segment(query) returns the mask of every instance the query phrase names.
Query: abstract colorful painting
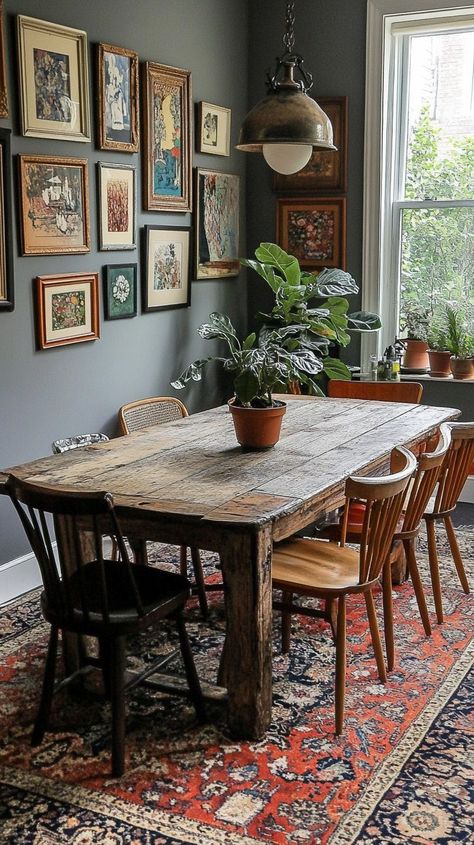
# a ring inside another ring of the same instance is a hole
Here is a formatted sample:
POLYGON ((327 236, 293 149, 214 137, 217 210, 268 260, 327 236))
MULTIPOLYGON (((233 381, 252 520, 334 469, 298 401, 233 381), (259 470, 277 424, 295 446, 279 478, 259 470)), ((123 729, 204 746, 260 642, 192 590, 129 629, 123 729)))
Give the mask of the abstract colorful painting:
POLYGON ((144 169, 144 208, 150 210, 170 210, 191 211, 191 199, 190 171, 191 163, 190 114, 191 79, 190 72, 148 62, 145 67, 145 115, 146 127, 144 169))
POLYGON ((104 266, 104 314, 106 320, 122 319, 136 316, 137 312, 137 264, 116 264, 104 266))
POLYGON ((72 116, 69 59, 67 55, 34 48, 33 52, 36 110, 36 117, 41 120, 52 120, 71 124, 72 116))
POLYGON ((99 241, 101 250, 135 249, 136 244, 136 208, 135 185, 136 170, 134 165, 123 165, 98 162, 99 207, 99 241))
POLYGON ((197 279, 220 278, 237 276, 240 268, 239 259, 239 216, 240 212, 239 193, 240 184, 238 175, 196 168, 196 217, 195 274, 197 279))
POLYGON ((280 198, 277 202, 277 242, 286 251, 297 258, 302 266, 309 269, 315 269, 323 267, 345 269, 346 254, 346 202, 344 197, 324 198, 308 198, 280 198))
POLYGON ((139 136, 138 56, 134 51, 105 44, 98 44, 99 112, 99 145, 101 149, 114 149, 126 152, 138 152, 139 136))
POLYGON ((190 304, 190 227, 162 227, 146 226, 144 232, 145 269, 143 279, 143 311, 151 311, 168 308, 184 307, 190 304))
POLYGON ((97 273, 76 273, 44 276, 37 277, 35 281, 36 307, 36 324, 38 347, 40 349, 97 339, 99 335, 99 297, 97 273))

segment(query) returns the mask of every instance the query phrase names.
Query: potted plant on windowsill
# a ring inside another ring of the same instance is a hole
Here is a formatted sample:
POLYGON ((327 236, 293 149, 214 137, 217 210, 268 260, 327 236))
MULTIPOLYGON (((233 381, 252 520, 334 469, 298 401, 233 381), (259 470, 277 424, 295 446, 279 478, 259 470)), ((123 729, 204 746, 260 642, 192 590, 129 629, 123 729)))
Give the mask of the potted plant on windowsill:
POLYGON ((176 389, 181 390, 192 380, 197 381, 201 380, 203 368, 211 361, 218 361, 227 372, 232 373, 235 395, 228 403, 233 419, 237 440, 244 449, 269 449, 278 442, 283 415, 286 411, 286 403, 273 399, 272 392, 282 388, 289 380, 313 376, 320 372, 323 366, 319 357, 312 350, 302 349, 290 351, 281 345, 286 338, 285 333, 267 333, 257 342, 257 335, 253 332, 241 342, 231 321, 226 315, 214 311, 209 317, 209 323, 202 324, 197 331, 203 339, 216 339, 224 341, 230 353, 226 357, 212 356, 194 361, 171 385, 176 389))
POLYGON ((259 333, 260 345, 267 336, 279 336, 282 347, 289 352, 300 350, 312 351, 323 362, 317 374, 302 372, 298 379, 287 379, 286 386, 287 392, 301 392, 301 385, 312 395, 324 395, 320 385, 324 378, 351 379, 351 372, 343 362, 329 354, 331 345, 346 347, 352 338, 349 332, 374 331, 382 326, 378 315, 364 312, 348 313, 349 303, 346 297, 358 293, 358 286, 350 274, 339 269, 325 269, 318 274, 302 270, 296 257, 290 255, 274 243, 261 243, 255 252, 255 259, 241 260, 242 264, 256 271, 269 285, 275 297, 271 312, 257 314, 262 326, 259 333))
POLYGON ((448 343, 446 333, 443 329, 435 326, 430 331, 428 337, 430 370, 429 374, 431 377, 448 378, 451 374, 450 363, 451 353, 448 349, 448 343))
POLYGON ((464 317, 462 312, 454 309, 450 306, 446 306, 447 332, 447 346, 451 355, 450 360, 450 366, 454 378, 463 380, 474 377, 474 340, 468 333, 464 317))
POLYGON ((417 306, 410 303, 404 312, 402 322, 402 333, 406 333, 406 337, 400 338, 404 345, 405 350, 402 363, 403 369, 428 372, 429 366, 428 345, 427 340, 430 322, 430 313, 429 309, 417 306))

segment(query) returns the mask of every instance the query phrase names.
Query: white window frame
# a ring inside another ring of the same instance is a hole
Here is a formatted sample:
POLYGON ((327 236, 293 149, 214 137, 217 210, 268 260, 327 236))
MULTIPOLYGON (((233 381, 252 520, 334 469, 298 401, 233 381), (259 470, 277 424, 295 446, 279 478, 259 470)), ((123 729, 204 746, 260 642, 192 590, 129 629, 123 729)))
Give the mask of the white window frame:
POLYGON ((380 313, 383 326, 381 332, 361 335, 361 366, 365 366, 370 354, 380 355, 385 347, 392 342, 398 329, 401 208, 432 208, 474 205, 474 201, 429 201, 424 203, 401 201, 404 162, 400 160, 400 132, 406 133, 406 87, 399 83, 403 54, 407 47, 407 40, 395 37, 401 28, 408 33, 428 26, 433 29, 454 23, 461 28, 472 22, 474 11, 472 0, 459 0, 452 4, 443 0, 367 0, 367 40, 364 175, 362 309, 380 313), (397 95, 395 108, 394 91, 397 95))

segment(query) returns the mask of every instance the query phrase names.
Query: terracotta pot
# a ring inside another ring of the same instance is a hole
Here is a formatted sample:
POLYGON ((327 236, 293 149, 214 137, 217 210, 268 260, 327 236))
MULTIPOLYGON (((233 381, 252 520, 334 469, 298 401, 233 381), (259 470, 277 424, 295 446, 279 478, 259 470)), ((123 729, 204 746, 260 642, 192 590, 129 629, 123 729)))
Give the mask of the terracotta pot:
POLYGON ((416 369, 420 370, 424 369, 428 370, 429 366, 428 345, 425 341, 413 339, 403 339, 406 347, 402 362, 402 366, 407 369, 416 369))
POLYGON ((453 376, 457 379, 468 379, 474 377, 474 359, 471 358, 467 359, 457 358, 453 355, 450 360, 450 365, 453 376))
POLYGON ((250 408, 234 405, 234 399, 230 399, 228 404, 233 420, 237 440, 244 449, 253 450, 260 450, 272 448, 279 440, 283 415, 286 411, 286 403, 278 401, 275 406, 264 408, 250 408))
POLYGON ((451 373, 450 363, 451 355, 449 351, 438 351, 429 349, 430 373, 428 374, 432 377, 445 378, 449 377, 451 373))

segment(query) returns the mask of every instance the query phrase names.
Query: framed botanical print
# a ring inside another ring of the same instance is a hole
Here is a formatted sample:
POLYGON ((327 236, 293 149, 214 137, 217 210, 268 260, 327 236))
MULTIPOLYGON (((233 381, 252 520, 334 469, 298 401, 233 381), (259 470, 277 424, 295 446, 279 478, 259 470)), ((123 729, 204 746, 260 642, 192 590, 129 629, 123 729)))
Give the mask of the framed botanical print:
POLYGON ((142 308, 145 312, 189 306, 190 302, 190 227, 154 226, 145 226, 144 231, 144 250, 142 296, 142 308))
POLYGON ((0 0, 0 118, 6 118, 9 114, 6 75, 6 45, 4 21, 4 4, 3 0, 0 0))
POLYGON ((87 273, 80 273, 38 276, 35 281, 36 305, 36 321, 38 348, 42 349, 92 340, 99 338, 99 294, 98 273, 87 273))
POLYGON ((308 164, 301 170, 293 174, 287 175, 274 173, 273 187, 275 191, 310 192, 336 192, 345 193, 347 189, 348 111, 348 96, 338 97, 318 97, 317 102, 330 118, 333 127, 334 141, 337 150, 315 150, 308 164))
POLYGON ((90 142, 90 123, 87 34, 83 31, 25 16, 20 14, 17 18, 17 26, 22 134, 35 137, 90 142))
POLYGON ((197 152, 225 156, 230 156, 231 109, 201 101, 198 105, 197 138, 197 152))
POLYGON ((12 214, 11 195, 10 140, 11 132, 7 129, 0 129, 0 310, 12 311, 14 307, 13 264, 12 243, 12 214))
POLYGON ((98 104, 99 149, 108 149, 126 152, 137 152, 139 148, 139 84, 138 53, 127 49, 100 43, 97 49, 99 91, 98 104))
POLYGON ((113 250, 134 249, 136 245, 136 169, 134 165, 97 162, 99 194, 99 250, 113 250))
POLYGON ((302 266, 308 269, 329 268, 345 269, 346 257, 346 201, 344 197, 315 197, 311 198, 297 197, 295 198, 280 198, 277 202, 277 242, 287 252, 297 258, 302 266))
POLYGON ((21 217, 22 251, 23 255, 36 255, 82 253, 90 251, 90 235, 88 181, 88 160, 80 158, 19 155, 21 202, 21 217))
POLYGON ((103 268, 104 274, 104 287, 103 291, 104 307, 104 315, 106 320, 129 318, 136 316, 137 312, 137 263, 132 264, 119 264, 107 265, 103 268))
POLYGON ((195 279, 227 278, 237 276, 240 270, 239 255, 239 176, 196 167, 195 206, 195 279))
POLYGON ((146 210, 169 211, 181 211, 186 212, 191 210, 191 72, 150 62, 145 65, 144 84, 144 117, 145 125, 144 136, 143 177, 143 205, 146 210))

